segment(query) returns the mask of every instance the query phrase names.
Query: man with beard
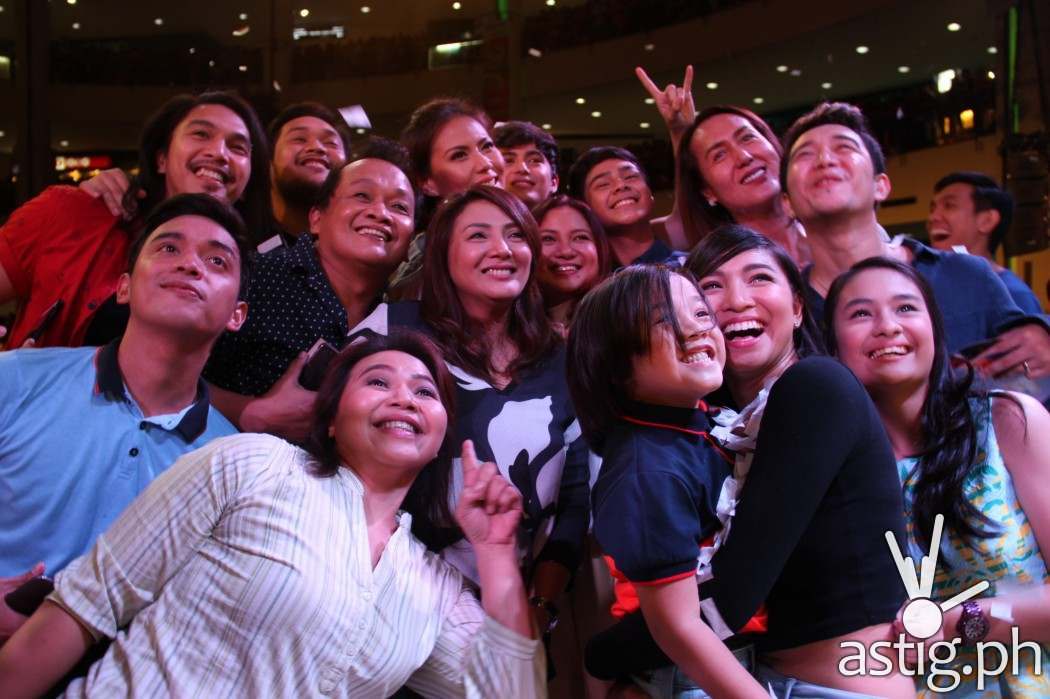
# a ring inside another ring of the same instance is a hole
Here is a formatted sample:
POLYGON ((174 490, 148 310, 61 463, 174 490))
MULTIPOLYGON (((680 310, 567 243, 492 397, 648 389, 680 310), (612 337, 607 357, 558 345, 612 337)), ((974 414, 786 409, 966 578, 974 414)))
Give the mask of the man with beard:
POLYGON ((350 136, 348 128, 340 113, 316 102, 300 102, 286 107, 271 123, 268 130, 271 146, 271 199, 274 217, 282 230, 282 234, 263 243, 259 250, 263 252, 283 242, 291 245, 300 234, 309 229, 309 214, 329 173, 344 163, 350 150, 350 136))

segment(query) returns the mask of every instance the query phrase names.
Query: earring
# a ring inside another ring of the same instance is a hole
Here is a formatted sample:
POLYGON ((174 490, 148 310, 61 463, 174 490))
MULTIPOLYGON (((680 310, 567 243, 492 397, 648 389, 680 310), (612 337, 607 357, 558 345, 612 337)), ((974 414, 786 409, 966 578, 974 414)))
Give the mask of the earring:
POLYGON ((718 202, 714 199, 708 198, 707 201, 708 206, 713 208, 717 203, 718 202))
POLYGON ((794 320, 794 326, 796 329, 800 328, 802 322, 801 318, 798 318, 794 320))

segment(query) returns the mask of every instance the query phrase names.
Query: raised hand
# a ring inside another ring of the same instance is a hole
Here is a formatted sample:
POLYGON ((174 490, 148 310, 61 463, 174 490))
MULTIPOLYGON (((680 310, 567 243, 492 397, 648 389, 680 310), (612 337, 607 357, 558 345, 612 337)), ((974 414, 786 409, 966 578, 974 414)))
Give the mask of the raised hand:
POLYGON ((302 387, 299 383, 298 378, 307 360, 307 352, 301 352, 291 363, 282 376, 263 396, 249 402, 240 416, 240 426, 243 431, 271 433, 294 442, 303 441, 309 434, 312 425, 313 407, 317 394, 302 387))
POLYGON ((472 442, 468 439, 462 446, 462 460, 464 487, 455 512, 455 519, 473 547, 486 546, 516 546, 517 530, 523 511, 521 493, 500 475, 496 465, 491 462, 479 463, 472 442))
POLYGON ((662 90, 654 83, 642 67, 636 67, 635 72, 637 77, 654 101, 656 106, 668 129, 676 148, 684 132, 694 121, 696 114, 695 106, 691 88, 693 79, 693 67, 689 64, 685 70, 683 81, 680 87, 670 83, 662 90))

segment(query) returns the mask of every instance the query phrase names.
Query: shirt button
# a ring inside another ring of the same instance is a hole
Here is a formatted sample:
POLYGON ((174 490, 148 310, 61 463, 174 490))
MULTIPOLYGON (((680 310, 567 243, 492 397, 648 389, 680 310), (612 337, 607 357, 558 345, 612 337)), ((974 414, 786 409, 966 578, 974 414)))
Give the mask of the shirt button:
POLYGON ((91 310, 95 310, 97 307, 97 303, 93 301, 87 304, 88 309, 91 310))
POLYGON ((147 421, 142 421, 139 426, 140 430, 144 431, 148 431, 150 423, 146 422, 147 421))
POLYGON ((136 447, 134 447, 129 450, 129 456, 134 457, 136 457, 139 453, 139 449, 136 447))
POLYGON ((373 596, 371 592, 365 592, 362 594, 362 598, 366 601, 371 601, 373 596))

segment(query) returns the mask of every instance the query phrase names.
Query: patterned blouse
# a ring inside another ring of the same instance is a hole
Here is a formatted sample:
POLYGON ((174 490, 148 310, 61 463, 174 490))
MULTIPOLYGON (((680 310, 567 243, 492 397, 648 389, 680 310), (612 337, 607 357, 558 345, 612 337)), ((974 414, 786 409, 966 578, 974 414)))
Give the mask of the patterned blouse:
MULTIPOLYGON (((987 580, 991 586, 980 596, 989 597, 1007 592, 1012 588, 1045 584, 1050 578, 1032 528, 1017 498, 1010 473, 1002 458, 992 422, 990 398, 970 398, 971 409, 978 428, 977 439, 978 449, 976 461, 963 483, 964 493, 971 503, 995 524, 993 537, 967 541, 945 528, 934 581, 933 597, 936 601, 948 599, 982 580, 987 580)), ((1015 675, 1008 669, 997 677, 985 679, 985 689, 977 690, 976 666, 976 647, 962 647, 953 666, 963 677, 962 684, 951 693, 951 697, 1050 697, 1050 676, 1045 672, 1040 676, 1035 675, 1032 650, 1023 650, 1017 653, 1021 671, 1015 675)), ((905 513, 907 522, 909 555, 918 563, 926 553, 917 542, 912 513, 918 458, 909 457, 897 461, 899 475, 903 484, 905 513)), ((919 696, 930 699, 946 695, 931 692, 924 682, 919 696)), ((1042 659, 1044 666, 1050 654, 1050 647, 1042 643, 1042 659)), ((998 654, 992 653, 983 667, 995 667, 998 654)))

